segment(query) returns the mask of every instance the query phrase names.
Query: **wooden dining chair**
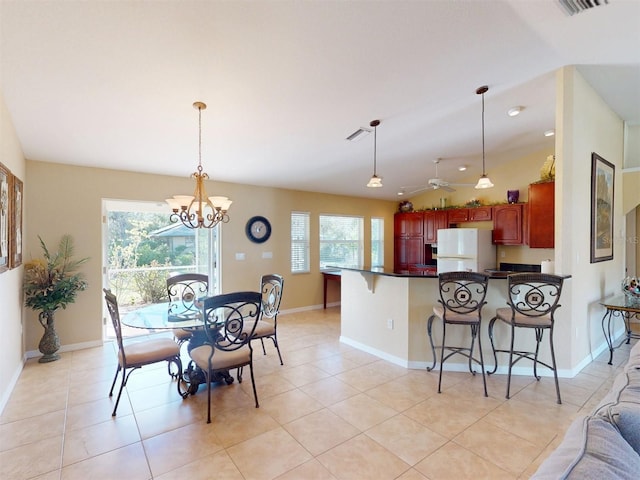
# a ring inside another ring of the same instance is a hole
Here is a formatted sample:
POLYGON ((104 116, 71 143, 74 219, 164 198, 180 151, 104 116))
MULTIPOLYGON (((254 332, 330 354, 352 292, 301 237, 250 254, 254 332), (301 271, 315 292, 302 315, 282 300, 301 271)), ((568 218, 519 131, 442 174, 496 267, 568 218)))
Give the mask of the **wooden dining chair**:
POLYGON ((122 392, 127 383, 129 377, 133 371, 147 365, 164 361, 175 364, 177 368, 177 386, 178 392, 184 399, 187 395, 181 391, 182 373, 182 365, 180 357, 180 348, 178 344, 169 338, 162 338, 140 341, 125 345, 123 341, 122 330, 118 305, 116 296, 107 288, 103 289, 107 306, 113 325, 118 346, 118 364, 108 396, 112 397, 118 374, 122 371, 122 380, 112 414, 112 416, 116 416, 116 412, 118 407, 122 392))
MULTIPOLYGON (((169 276, 166 281, 167 293, 169 300, 169 315, 199 314, 200 308, 197 304, 197 299, 207 296, 209 285, 207 274, 191 273, 169 276)), ((180 345, 189 340, 192 336, 192 330, 178 329, 174 329, 174 340, 180 345)))
POLYGON ((206 298, 203 303, 203 311, 204 329, 207 339, 204 345, 193 348, 189 353, 193 361, 204 373, 207 385, 208 397, 207 423, 211 423, 211 384, 216 378, 216 374, 238 368, 238 381, 242 383, 242 367, 249 365, 256 409, 259 405, 254 376, 252 359, 253 351, 251 344, 257 321, 260 317, 262 302, 261 293, 244 291, 218 295, 206 298), (252 330, 244 330, 247 324, 253 325, 252 330))

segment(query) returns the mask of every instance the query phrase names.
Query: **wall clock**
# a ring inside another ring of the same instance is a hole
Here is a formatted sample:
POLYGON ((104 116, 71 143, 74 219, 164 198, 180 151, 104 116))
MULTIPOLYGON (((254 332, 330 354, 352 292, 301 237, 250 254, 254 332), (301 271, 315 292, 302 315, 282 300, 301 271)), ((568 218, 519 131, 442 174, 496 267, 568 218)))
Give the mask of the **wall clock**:
POLYGON ((269 238, 272 230, 271 225, 268 219, 262 216, 254 216, 249 219, 246 225, 245 231, 247 236, 252 242, 257 243, 262 243, 266 242, 269 238))

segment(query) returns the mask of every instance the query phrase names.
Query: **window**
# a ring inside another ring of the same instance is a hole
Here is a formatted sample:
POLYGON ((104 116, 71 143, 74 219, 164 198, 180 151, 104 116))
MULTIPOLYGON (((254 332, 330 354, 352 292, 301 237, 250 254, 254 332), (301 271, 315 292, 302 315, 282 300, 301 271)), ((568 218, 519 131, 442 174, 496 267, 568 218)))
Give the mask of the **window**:
POLYGON ((309 249, 309 212, 291 212, 291 273, 300 273, 309 272, 310 268, 309 249))
POLYGON ((329 215, 320 215, 320 270, 333 266, 359 268, 363 265, 363 217, 329 215))
POLYGON ((380 268, 384 267, 384 218, 371 218, 371 268, 380 268))

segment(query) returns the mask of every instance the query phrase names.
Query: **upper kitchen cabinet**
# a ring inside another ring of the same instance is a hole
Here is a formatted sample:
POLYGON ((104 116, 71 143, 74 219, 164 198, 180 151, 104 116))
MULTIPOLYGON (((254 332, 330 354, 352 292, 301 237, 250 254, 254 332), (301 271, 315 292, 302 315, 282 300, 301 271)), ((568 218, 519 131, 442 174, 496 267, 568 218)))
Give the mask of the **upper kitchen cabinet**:
POLYGON ((441 210, 433 210, 424 212, 424 244, 437 244, 437 230, 448 228, 448 215, 447 211, 441 210))
POLYGON ((555 182, 535 183, 529 186, 528 201, 528 244, 530 248, 554 248, 554 203, 555 182))
POLYGON ((394 236, 423 236, 423 212, 409 212, 407 213, 396 213, 394 216, 394 236))
POLYGON ((504 245, 523 245, 523 204, 506 204, 493 207, 493 243, 504 245))
POLYGON ((408 213, 396 213, 394 216, 394 272, 408 272, 410 266, 424 263, 424 254, 425 248, 423 224, 423 212, 410 212, 408 213))

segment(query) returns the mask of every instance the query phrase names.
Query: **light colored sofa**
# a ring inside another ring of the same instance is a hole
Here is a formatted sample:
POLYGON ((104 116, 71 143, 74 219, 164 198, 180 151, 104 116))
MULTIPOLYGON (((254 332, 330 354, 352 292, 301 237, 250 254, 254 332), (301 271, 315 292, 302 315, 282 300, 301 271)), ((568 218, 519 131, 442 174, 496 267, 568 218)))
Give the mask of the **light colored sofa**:
POLYGON ((540 466, 532 478, 536 480, 566 479, 595 480, 619 479, 640 480, 640 340, 631 349, 629 359, 622 372, 617 376, 611 389, 590 415, 580 417, 573 421, 560 445, 540 466))

